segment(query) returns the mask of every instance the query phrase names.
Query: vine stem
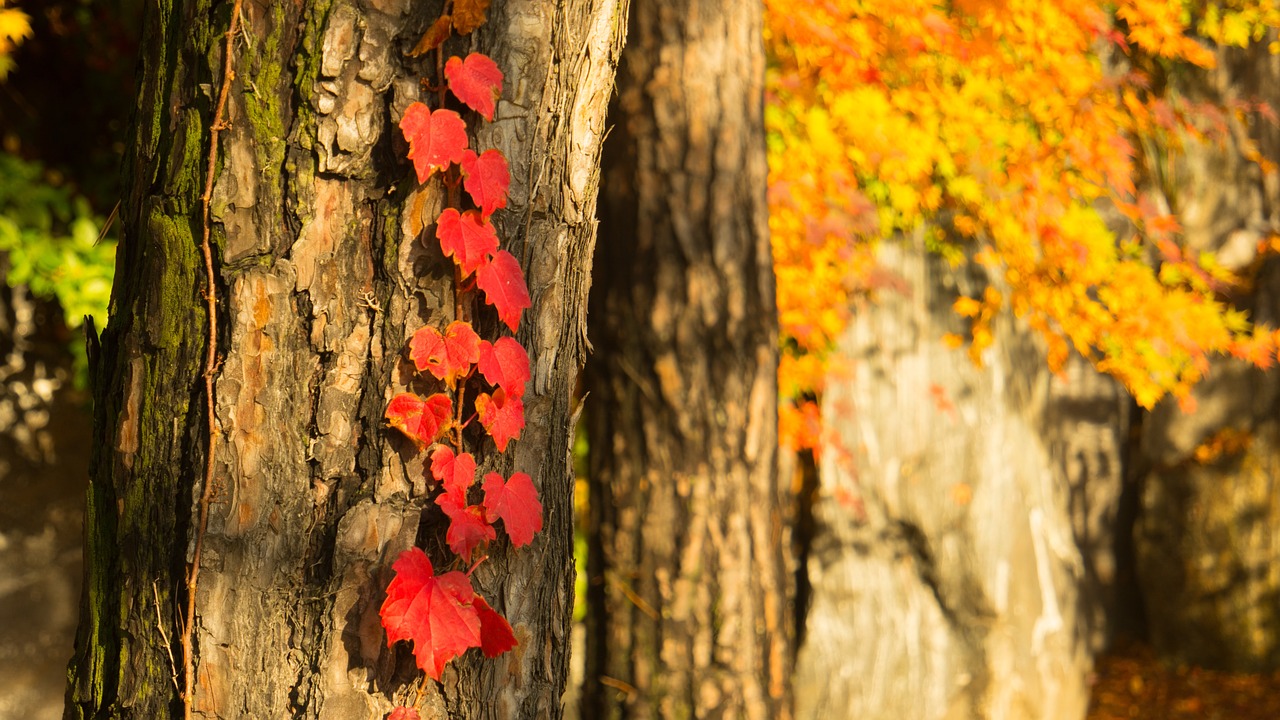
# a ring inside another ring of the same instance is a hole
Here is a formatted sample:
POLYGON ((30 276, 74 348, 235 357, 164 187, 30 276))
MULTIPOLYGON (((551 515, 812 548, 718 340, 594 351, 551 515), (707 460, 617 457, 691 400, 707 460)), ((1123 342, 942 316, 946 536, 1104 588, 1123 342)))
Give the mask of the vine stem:
POLYGON ((213 493, 217 431, 215 415, 215 376, 218 362, 217 331, 217 292, 211 245, 211 199, 217 164, 219 133, 228 127, 224 117, 230 86, 235 77, 233 66, 234 37, 238 34, 243 0, 234 0, 229 27, 226 32, 222 81, 211 124, 206 180, 202 197, 202 236, 201 243, 206 285, 204 292, 208 323, 207 351, 203 373, 207 428, 207 443, 205 468, 192 555, 186 578, 187 602, 183 626, 184 688, 181 695, 184 720, 191 720, 195 686, 194 635, 197 589, 203 543, 207 528, 209 507, 213 493))
MULTIPOLYGON (((463 401, 465 394, 465 379, 456 386, 454 396, 455 404, 454 433, 453 441, 457 453, 463 453, 462 426, 463 401)), ((436 65, 436 74, 435 78, 438 109, 443 109, 446 103, 447 87, 444 72, 444 42, 440 42, 435 51, 436 65)), ((442 181, 445 186, 447 206, 461 209, 461 204, 458 189, 461 179, 457 175, 457 169, 451 165, 445 171, 442 181)), ((463 281, 461 268, 455 264, 454 269, 454 320, 463 320, 463 301, 459 290, 463 281)), ((453 0, 447 0, 442 11, 442 17, 450 15, 452 11, 453 0)))

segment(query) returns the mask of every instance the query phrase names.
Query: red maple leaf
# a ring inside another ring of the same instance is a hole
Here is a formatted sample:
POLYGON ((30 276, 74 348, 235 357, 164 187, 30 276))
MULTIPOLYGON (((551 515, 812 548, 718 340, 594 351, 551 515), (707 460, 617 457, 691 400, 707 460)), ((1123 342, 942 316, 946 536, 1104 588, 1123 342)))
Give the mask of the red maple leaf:
POLYGON ((479 113, 488 121, 492 121, 495 110, 496 99, 500 96, 503 79, 503 73, 492 59, 480 53, 471 53, 464 59, 452 56, 446 63, 444 71, 450 90, 466 105, 479 113))
POLYGON ((515 647, 517 642, 509 622, 500 614, 491 608, 485 600, 477 594, 473 604, 481 620, 481 651, 489 658, 495 657, 515 647))
POLYGON ((507 206, 510 177, 508 164, 504 154, 495 149, 490 149, 477 156, 474 152, 468 150, 461 162, 464 187, 480 210, 482 216, 486 217, 496 210, 507 206))
POLYGON ((425 400, 413 393, 401 393, 393 398, 389 404, 385 415, 388 421, 416 443, 421 448, 435 441, 447 426, 452 416, 452 403, 449 397, 440 393, 433 394, 425 400))
POLYGON ((452 207, 442 212, 437 222, 436 235, 440 242, 443 253, 447 256, 452 257, 462 270, 464 278, 485 265, 488 261, 488 256, 498 250, 499 242, 494 228, 490 222, 477 211, 471 210, 461 213, 452 207))
POLYGON ((530 543, 535 534, 543 528, 542 507, 530 476, 522 472, 516 472, 506 483, 498 473, 488 473, 483 482, 484 506, 489 515, 502 520, 506 531, 516 548, 530 543))
POLYGON ((446 542, 452 551, 469 562, 473 550, 482 543, 494 540, 497 532, 487 520, 484 510, 480 505, 465 505, 465 489, 460 494, 451 491, 439 495, 435 501, 451 521, 446 534, 446 542))
POLYGON ((531 301, 521 267, 515 257, 505 250, 498 250, 489 263, 482 266, 476 273, 476 285, 485 292, 487 302, 495 307, 499 317, 513 332, 517 331, 522 311, 531 307, 531 301))
MULTIPOLYGON (((403 706, 398 706, 392 711, 386 720, 421 720, 420 716, 415 709, 403 706)), ((482 622, 482 640, 483 638, 484 626, 482 622)))
POLYGON ((452 387, 458 378, 464 376, 479 359, 480 339, 468 322, 452 321, 443 334, 434 327, 424 326, 415 333, 410 343, 410 356, 419 371, 427 371, 452 387))
POLYGON ((400 124, 403 133, 410 146, 408 158, 412 159, 419 182, 423 183, 437 170, 445 168, 451 163, 460 162, 468 145, 465 124, 456 112, 449 110, 431 111, 424 103, 416 102, 407 108, 400 124))
POLYGON ((493 438, 500 453, 504 452, 509 441, 519 437, 524 424, 524 408, 521 398, 508 395, 500 387, 492 395, 485 393, 479 394, 475 401, 476 410, 481 423, 493 438))
POLYGON ((503 337, 493 343, 481 340, 477 367, 488 382, 493 385, 501 388, 510 396, 523 397, 525 383, 530 379, 529 361, 527 353, 521 344, 513 338, 503 337))
POLYGON ((444 486, 446 493, 453 494, 459 494, 465 499, 467 489, 474 483, 475 471, 477 466, 473 455, 469 453, 455 454, 452 448, 442 445, 431 455, 431 475, 444 486))
POLYGON ((468 577, 461 572, 452 571, 436 577, 429 558, 417 547, 404 551, 393 565, 395 575, 387 589, 387 597, 380 609, 381 622, 387 634, 389 648, 401 640, 412 641, 417 666, 433 679, 439 681, 444 665, 470 648, 481 646, 481 620, 472 602, 477 597, 468 577))

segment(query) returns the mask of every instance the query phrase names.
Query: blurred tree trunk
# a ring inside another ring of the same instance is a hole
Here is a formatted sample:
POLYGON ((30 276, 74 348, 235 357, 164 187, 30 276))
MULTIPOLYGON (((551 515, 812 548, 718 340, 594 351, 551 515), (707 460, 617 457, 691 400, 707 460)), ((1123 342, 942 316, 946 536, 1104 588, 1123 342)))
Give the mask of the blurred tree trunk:
MULTIPOLYGON (((1156 407, 1144 424, 1143 448, 1149 468, 1142 498, 1142 513, 1136 540, 1142 584, 1149 598, 1150 636, 1157 650, 1171 661, 1239 671, 1272 671, 1280 668, 1280 420, 1280 372, 1259 370, 1239 359, 1216 359, 1207 377, 1194 391, 1197 409, 1188 415, 1169 402, 1156 407)), ((1280 233, 1280 185, 1275 167, 1280 161, 1280 128, 1273 115, 1280 106, 1280 59, 1266 49, 1273 36, 1246 49, 1220 49, 1218 69, 1205 75, 1178 78, 1187 96, 1226 107, 1267 107, 1271 111, 1221 117, 1222 133, 1209 132, 1208 141, 1184 137, 1180 154, 1168 150, 1168 174, 1155 179, 1184 227, 1183 239, 1191 252, 1214 251, 1220 264, 1241 274, 1244 284, 1228 291, 1236 305, 1247 310, 1252 321, 1280 327, 1280 262, 1273 252, 1259 256, 1259 246, 1280 233)))
POLYGON ((840 343, 823 396, 822 421, 827 433, 820 457, 814 531, 807 568, 813 592, 797 666, 797 716, 806 720, 991 719, 1080 720, 1086 713, 1093 654, 1106 642, 1108 609, 1114 594, 1117 515, 1122 488, 1128 400, 1119 387, 1075 356, 1061 378, 1051 375, 1036 339, 1007 316, 995 322, 996 341, 979 366, 943 342, 944 333, 965 333, 964 322, 951 308, 958 294, 979 298, 991 282, 976 265, 956 267, 925 251, 922 238, 884 244, 878 257, 883 271, 898 276, 904 290, 887 290, 859 311, 840 343))
POLYGON ((605 148, 601 224, 589 321, 594 354, 587 371, 591 515, 584 718, 790 717, 791 618, 783 492, 776 472, 777 323, 765 199, 766 165, 763 123, 762 6, 735 0, 638 0, 633 3, 628 48, 619 67, 613 129, 605 148))
MULTIPOLYGON (((440 531, 412 485, 422 472, 421 455, 384 425, 385 403, 407 379, 402 350, 412 329, 453 314, 453 275, 439 252, 418 241, 422 216, 443 203, 437 182, 417 189, 396 123, 433 71, 435 58, 406 56, 442 5, 401 0, 266 2, 245 2, 213 202, 220 364, 216 374, 216 482, 196 601, 196 717, 369 719, 415 693, 416 674, 405 650, 388 650, 377 616, 392 560, 405 548, 440 531)), ((130 145, 113 309, 95 372, 95 436, 88 501, 86 590, 65 712, 71 718, 162 718, 180 715, 181 615, 207 444, 202 375, 207 333, 199 220, 213 102, 222 79, 223 42, 232 2, 153 3, 145 21, 137 114, 130 145)), ((448 54, 485 51, 508 73, 495 123, 477 128, 478 143, 505 152, 514 177, 509 207, 494 216, 504 241, 523 260, 534 304, 520 331, 535 373, 526 400, 528 425, 505 461, 534 476, 545 510, 546 532, 520 553, 498 544, 473 577, 479 590, 512 621, 521 648, 492 662, 473 652, 449 667, 440 686, 429 682, 424 717, 559 717, 566 675, 573 572, 569 405, 584 351, 585 303, 593 245, 599 147, 625 15, 625 0, 510 0, 490 8, 490 22, 471 37, 450 41, 448 54)))

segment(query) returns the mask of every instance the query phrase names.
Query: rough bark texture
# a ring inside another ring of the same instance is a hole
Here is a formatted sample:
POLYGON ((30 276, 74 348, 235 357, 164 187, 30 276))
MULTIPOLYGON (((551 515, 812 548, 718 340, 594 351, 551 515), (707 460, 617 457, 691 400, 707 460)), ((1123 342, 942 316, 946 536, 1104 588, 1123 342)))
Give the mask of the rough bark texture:
MULTIPOLYGON (((0 718, 52 720, 61 716, 65 666, 75 630, 80 568, 80 546, 83 491, 88 479, 84 439, 89 434, 86 394, 74 388, 71 357, 60 311, 53 302, 35 300, 24 286, 11 288, 0 279, 0 494, 0 668, 0 718)), ((0 278, 8 271, 7 257, 0 253, 0 278)))
POLYGON ((589 554, 587 670, 582 718, 789 717, 790 617, 782 495, 776 473, 776 329, 773 273, 766 223, 761 6, 732 0, 636 0, 628 45, 620 68, 612 134, 606 146, 601 229, 590 315, 595 354, 588 368, 592 541, 589 554))
POLYGON ((1114 383, 1099 378, 1077 357, 1062 378, 1051 377, 1037 343, 1006 317, 996 326, 997 339, 980 368, 942 342, 943 333, 965 331, 950 305, 958 294, 980 297, 987 281, 978 270, 954 270, 914 242, 883 246, 880 261, 885 270, 900 274, 907 291, 886 291, 875 303, 860 309, 840 345, 823 400, 823 424, 833 432, 821 455, 814 533, 807 570, 813 591, 795 681, 798 718, 1080 720, 1086 712, 1093 653, 1105 639, 1104 611, 1113 579, 1111 528, 1121 488, 1122 423, 1128 403, 1114 383))
MULTIPOLYGON (((1154 601, 1148 607, 1151 637, 1156 648, 1171 660, 1227 669, 1259 671, 1280 669, 1280 491, 1276 480, 1280 465, 1280 376, 1274 370, 1264 373, 1233 359, 1215 360, 1207 380, 1195 389, 1198 410, 1188 416, 1171 404, 1159 405, 1144 424, 1143 449, 1151 468, 1146 479, 1136 543, 1142 584, 1154 601)), ((1168 160, 1169 175, 1158 178, 1185 230, 1185 241, 1194 251, 1213 250, 1222 264, 1252 281, 1235 301, 1249 310, 1252 321, 1280 326, 1280 262, 1256 256, 1259 241, 1280 231, 1280 176, 1246 157, 1250 145, 1270 163, 1280 162, 1280 127, 1260 114, 1250 114, 1247 125, 1227 117, 1227 135, 1207 144, 1185 138, 1184 152, 1168 160)), ((1261 101, 1280 108, 1280 56, 1269 54, 1266 40, 1247 50, 1221 50, 1219 69, 1187 90, 1194 96, 1220 103, 1261 101)))
MULTIPOLYGON (((377 615, 391 560, 422 536, 430 553, 441 548, 438 512, 424 512, 421 456, 382 421, 386 401, 411 379, 402 348, 421 323, 444 324, 453 315, 452 272, 432 243, 414 242, 443 202, 438 182, 417 188, 396 123, 434 71, 434 57, 406 57, 441 5, 400 0, 319 0, 285 3, 247 1, 213 201, 221 363, 216 378, 216 482, 197 600, 197 717, 377 718, 412 692, 416 674, 405 650, 387 650, 377 615)), ((199 208, 213 94, 221 81, 221 50, 231 2, 158 2, 148 9, 112 319, 103 335, 97 385, 92 482, 88 497, 86 593, 68 693, 68 717, 166 718, 179 709, 172 662, 181 667, 178 621, 206 446, 200 376, 206 336, 199 252, 199 208)), ((569 401, 585 349, 584 313, 592 250, 599 150, 612 77, 625 26, 625 0, 509 0, 490 7, 488 24, 473 36, 450 41, 447 54, 486 51, 508 76, 494 123, 473 127, 477 145, 502 149, 512 164, 511 204, 494 217, 505 244, 523 261, 533 302, 519 334, 534 364, 524 434, 503 457, 482 449, 482 470, 526 470, 540 489, 547 526, 532 546, 514 553, 502 542, 474 575, 477 588, 513 625, 521 647, 491 662, 473 653, 452 664, 422 704, 423 717, 560 717, 573 593, 569 401)))

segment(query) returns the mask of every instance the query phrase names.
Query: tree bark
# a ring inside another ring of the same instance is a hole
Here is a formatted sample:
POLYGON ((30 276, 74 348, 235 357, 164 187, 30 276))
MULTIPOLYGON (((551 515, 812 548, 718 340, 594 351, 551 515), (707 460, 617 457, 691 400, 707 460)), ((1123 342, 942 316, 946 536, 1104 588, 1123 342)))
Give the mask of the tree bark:
MULTIPOLYGON (((405 0, 246 1, 212 202, 218 299, 214 495, 195 602, 196 717, 376 718, 415 693, 416 673, 405 650, 388 650, 377 613, 395 556, 418 540, 438 548, 443 527, 421 493, 422 457, 382 421, 387 401, 410 378, 403 348, 417 326, 451 319, 454 277, 437 249, 415 240, 443 202, 438 183, 417 187, 396 122, 434 72, 434 56, 406 56, 442 6, 405 0)), ((112 311, 95 373, 95 432, 86 534, 86 590, 68 690, 68 718, 159 718, 180 714, 181 622, 207 446, 202 371, 207 338, 199 203, 231 2, 157 2, 148 8, 112 311)), ((490 7, 488 23, 472 36, 450 40, 445 55, 487 52, 507 74, 495 121, 473 129, 476 144, 504 151, 513 171, 509 206, 494 217, 504 244, 522 261, 534 303, 519 332, 533 369, 523 436, 504 457, 482 457, 482 471, 520 469, 532 475, 544 505, 545 528, 532 545, 517 552, 500 542, 472 577, 479 591, 512 622, 520 647, 492 661, 471 653, 451 665, 421 703, 424 717, 559 717, 566 675, 573 572, 570 401, 585 349, 585 308, 605 112, 625 23, 626 0, 509 0, 490 7)))
POLYGON ((978 366, 943 342, 943 334, 966 329, 951 307, 958 294, 980 298, 990 281, 980 267, 956 268, 924 249, 922 238, 882 245, 878 260, 883 271, 899 277, 903 291, 885 290, 875 302, 859 308, 831 361, 821 410, 826 435, 820 455, 811 555, 806 560, 813 593, 797 665, 797 717, 809 719, 987 718, 993 720, 1078 720, 1086 714, 1093 655, 1106 640, 1105 611, 1114 587, 1115 520, 1121 489, 1127 399, 1116 384, 1073 356, 1064 378, 1052 378, 1037 340, 1006 315, 992 326, 997 339, 978 366))
POLYGON ((727 0, 636 0, 630 24, 629 47, 620 64, 613 129, 605 150, 601 230, 590 316, 595 354, 587 369, 591 521, 584 718, 790 717, 790 616, 783 493, 776 474, 777 324, 765 200, 766 164, 763 125, 763 57, 760 3, 727 0))

